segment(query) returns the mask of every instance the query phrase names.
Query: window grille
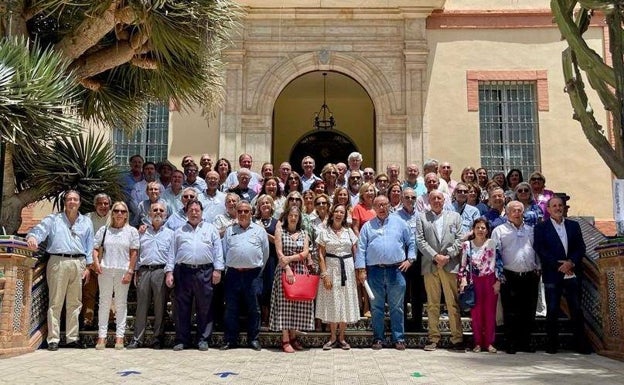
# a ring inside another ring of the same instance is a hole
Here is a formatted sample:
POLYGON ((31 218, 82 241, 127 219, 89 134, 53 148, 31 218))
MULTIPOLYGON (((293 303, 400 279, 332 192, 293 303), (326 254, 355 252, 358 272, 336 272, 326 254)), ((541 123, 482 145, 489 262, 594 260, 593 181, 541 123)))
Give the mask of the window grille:
POLYGON ((115 162, 120 165, 128 165, 129 157, 135 154, 140 154, 147 161, 151 161, 156 163, 167 158, 168 150, 169 114, 169 108, 165 105, 157 105, 149 104, 147 110, 146 119, 143 127, 138 129, 128 137, 122 128, 116 127, 113 130, 113 146, 115 153, 115 162))

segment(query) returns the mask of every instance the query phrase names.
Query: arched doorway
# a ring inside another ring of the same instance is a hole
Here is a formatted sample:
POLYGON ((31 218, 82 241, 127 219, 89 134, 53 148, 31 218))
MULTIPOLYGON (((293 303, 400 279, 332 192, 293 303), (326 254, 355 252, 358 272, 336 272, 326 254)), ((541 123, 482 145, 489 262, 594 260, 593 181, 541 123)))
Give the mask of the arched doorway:
POLYGON ((273 113, 272 162, 276 165, 289 160, 294 170, 301 170, 301 160, 308 154, 316 160, 316 174, 326 163, 347 162, 347 155, 355 150, 363 154, 363 166, 374 166, 376 157, 375 138, 375 108, 371 98, 362 85, 349 76, 335 71, 313 71, 298 76, 285 86, 275 102, 273 113), (336 121, 336 128, 321 130, 313 128, 315 117, 323 103, 323 72, 326 72, 326 102, 336 121))
POLYGON ((348 155, 352 152, 358 150, 352 140, 342 133, 335 130, 325 130, 321 131, 313 131, 307 134, 294 145, 289 161, 295 170, 301 172, 301 162, 304 157, 311 156, 316 161, 316 169, 317 174, 325 164, 330 163, 346 162, 348 155))

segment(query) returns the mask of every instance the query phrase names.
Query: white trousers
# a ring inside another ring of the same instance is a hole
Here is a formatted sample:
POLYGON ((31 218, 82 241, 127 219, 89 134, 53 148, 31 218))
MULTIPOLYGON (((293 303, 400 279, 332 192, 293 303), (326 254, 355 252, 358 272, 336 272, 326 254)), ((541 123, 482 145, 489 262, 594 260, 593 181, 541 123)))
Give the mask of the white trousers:
POLYGON ((99 298, 98 321, 98 338, 106 338, 107 334, 109 314, 113 297, 114 294, 116 329, 116 338, 123 338, 125 334, 127 313, 127 297, 130 285, 128 284, 122 284, 122 279, 127 270, 124 269, 103 269, 102 273, 98 277, 98 282, 100 294, 99 298))

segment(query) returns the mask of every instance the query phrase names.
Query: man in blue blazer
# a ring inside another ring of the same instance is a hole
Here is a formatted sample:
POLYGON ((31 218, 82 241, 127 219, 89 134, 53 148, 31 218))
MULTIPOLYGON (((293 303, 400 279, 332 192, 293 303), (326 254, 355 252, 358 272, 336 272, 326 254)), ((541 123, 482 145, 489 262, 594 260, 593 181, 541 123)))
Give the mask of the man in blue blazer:
POLYGON ((553 197, 548 201, 547 210, 550 215, 550 219, 536 225, 534 229, 534 248, 541 261, 542 271, 542 278, 544 283, 547 308, 547 334, 548 338, 546 352, 553 354, 557 352, 558 346, 558 319, 561 296, 565 295, 574 329, 574 339, 576 343, 576 350, 581 353, 588 353, 587 343, 584 334, 583 316, 580 304, 582 269, 582 259, 585 254, 586 249, 579 223, 564 218, 564 201, 558 197, 553 197))

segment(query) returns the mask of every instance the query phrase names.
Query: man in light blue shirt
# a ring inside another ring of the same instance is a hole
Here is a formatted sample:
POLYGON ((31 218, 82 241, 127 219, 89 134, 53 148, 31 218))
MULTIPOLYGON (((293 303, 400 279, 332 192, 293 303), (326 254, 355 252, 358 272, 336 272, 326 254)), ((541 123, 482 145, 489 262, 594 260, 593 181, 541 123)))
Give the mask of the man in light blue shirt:
POLYGON ((414 237, 406 223, 397 215, 389 216, 389 202, 386 196, 380 195, 373 200, 373 207, 376 213, 376 217, 365 223, 360 232, 358 247, 355 259, 355 267, 358 271, 358 280, 364 284, 368 275, 370 287, 375 298, 371 300, 374 341, 372 348, 377 351, 383 347, 384 335, 384 309, 386 298, 389 306, 392 335, 392 341, 397 350, 405 350, 404 329, 404 297, 406 283, 402 273, 408 270, 412 263, 416 262, 416 253, 414 237))
POLYGON ((80 214, 78 210, 81 202, 79 193, 73 189, 65 193, 64 200, 65 207, 63 212, 49 215, 45 218, 27 234, 26 240, 30 248, 36 250, 39 244, 47 238, 48 242, 46 250, 50 255, 46 271, 46 275, 49 293, 49 305, 47 314, 48 326, 48 350, 57 351, 60 338, 60 314, 65 302, 66 308, 66 338, 68 347, 85 348, 79 337, 79 317, 82 305, 82 280, 88 280, 89 276, 88 268, 92 263, 92 255, 94 244, 94 235, 92 222, 89 218, 80 214))
POLYGON ((239 318, 239 303, 241 299, 246 303, 247 315, 247 340, 250 347, 257 351, 262 350, 259 342, 260 318, 260 309, 258 298, 262 292, 262 272, 269 255, 269 246, 268 237, 264 227, 252 222, 251 206, 248 201, 243 200, 238 202, 236 206, 238 223, 226 228, 223 240, 223 246, 227 270, 225 280, 225 344, 221 346, 221 350, 228 350, 237 346, 239 330, 238 326, 239 318))
POLYGON ((206 174, 207 189, 200 193, 199 193, 197 198, 201 201, 204 207, 203 212, 203 219, 204 221, 212 224, 217 216, 226 213, 225 204, 226 194, 219 190, 219 174, 215 171, 211 171, 206 174))
POLYGON ((152 302, 154 303, 154 319, 152 348, 161 349, 164 342, 164 319, 168 295, 165 280, 165 266, 168 264, 172 265, 175 258, 174 249, 174 231, 165 227, 164 224, 167 218, 167 210, 165 202, 156 202, 151 204, 149 215, 151 223, 140 237, 140 252, 136 267, 135 282, 137 289, 137 306, 134 329, 134 336, 132 341, 126 348, 131 349, 140 347, 143 342, 146 326, 148 310, 152 302))
POLYGON ((175 282, 176 318, 176 336, 174 350, 179 351, 191 346, 191 321, 193 300, 196 304, 198 350, 203 351, 208 350, 208 344, 213 328, 213 319, 211 309, 213 294, 213 286, 219 283, 221 279, 221 273, 224 269, 224 261, 220 236, 216 228, 211 224, 202 221, 202 203, 196 200, 187 202, 186 208, 187 224, 175 231, 175 266, 168 262, 165 268, 167 286, 172 287, 175 282))

